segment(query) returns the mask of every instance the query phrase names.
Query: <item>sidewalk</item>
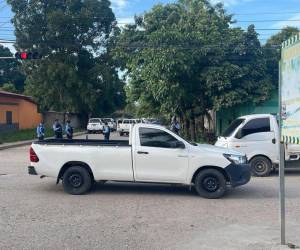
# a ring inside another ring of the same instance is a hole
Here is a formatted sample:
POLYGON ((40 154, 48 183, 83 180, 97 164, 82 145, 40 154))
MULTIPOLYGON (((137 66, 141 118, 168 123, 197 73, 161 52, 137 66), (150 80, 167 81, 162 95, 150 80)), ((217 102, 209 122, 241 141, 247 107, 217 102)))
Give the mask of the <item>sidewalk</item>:
MULTIPOLYGON (((0 144, 0 150, 2 150, 12 148, 28 145, 29 145, 34 141, 36 141, 36 139, 32 140, 21 141, 17 142, 7 143, 0 144)), ((77 136, 87 134, 85 133, 87 132, 84 131, 80 132, 74 133, 74 137, 77 136)), ((47 137, 49 138, 44 138, 46 139, 50 139, 54 137, 47 137)))

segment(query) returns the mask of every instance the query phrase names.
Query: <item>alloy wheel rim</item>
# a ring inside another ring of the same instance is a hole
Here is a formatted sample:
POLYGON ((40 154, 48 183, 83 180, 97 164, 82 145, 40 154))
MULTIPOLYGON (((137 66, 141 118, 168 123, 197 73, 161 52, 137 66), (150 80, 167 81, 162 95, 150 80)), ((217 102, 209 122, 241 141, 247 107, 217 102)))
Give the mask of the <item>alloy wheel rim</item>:
POLYGON ((255 170, 258 172, 264 172, 266 169, 266 164, 264 162, 260 161, 261 162, 257 162, 255 165, 255 170))
POLYGON ((218 190, 219 188, 219 183, 218 179, 214 176, 208 176, 204 178, 202 183, 205 190, 209 192, 214 192, 218 190))
POLYGON ((73 173, 75 174, 71 174, 68 179, 69 179, 69 183, 73 186, 71 187, 78 188, 83 184, 83 180, 81 175, 79 174, 73 173))

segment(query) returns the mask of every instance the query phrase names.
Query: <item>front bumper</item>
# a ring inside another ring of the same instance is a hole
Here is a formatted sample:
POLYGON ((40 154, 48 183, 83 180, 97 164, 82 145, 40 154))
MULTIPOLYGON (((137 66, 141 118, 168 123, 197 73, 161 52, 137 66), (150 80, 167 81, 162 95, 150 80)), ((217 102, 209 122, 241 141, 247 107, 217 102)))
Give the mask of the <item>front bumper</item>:
POLYGON ((103 129, 104 128, 96 127, 87 127, 87 130, 90 131, 102 131, 103 129))
POLYGON ((249 182, 251 178, 251 168, 250 164, 231 164, 225 168, 225 170, 228 175, 230 179, 231 186, 234 187, 240 186, 245 184, 249 182))
POLYGON ((31 175, 38 175, 34 167, 32 166, 28 166, 28 174, 31 175))

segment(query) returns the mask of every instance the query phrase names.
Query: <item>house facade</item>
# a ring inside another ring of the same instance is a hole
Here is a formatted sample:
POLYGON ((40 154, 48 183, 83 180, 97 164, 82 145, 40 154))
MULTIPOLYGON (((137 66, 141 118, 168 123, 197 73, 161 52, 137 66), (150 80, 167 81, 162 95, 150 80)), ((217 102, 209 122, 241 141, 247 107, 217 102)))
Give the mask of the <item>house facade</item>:
POLYGON ((0 91, 0 132, 13 130, 26 129, 34 128, 39 124, 42 119, 41 113, 38 113, 37 105, 30 97, 23 95, 13 93, 4 91, 0 91))

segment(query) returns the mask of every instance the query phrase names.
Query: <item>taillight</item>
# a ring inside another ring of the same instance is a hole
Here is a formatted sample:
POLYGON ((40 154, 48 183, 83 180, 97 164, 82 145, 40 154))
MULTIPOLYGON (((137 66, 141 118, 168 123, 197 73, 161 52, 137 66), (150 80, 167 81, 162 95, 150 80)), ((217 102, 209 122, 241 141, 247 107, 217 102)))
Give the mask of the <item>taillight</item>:
POLYGON ((30 149, 30 161, 33 162, 38 162, 39 160, 39 159, 32 147, 30 149))

